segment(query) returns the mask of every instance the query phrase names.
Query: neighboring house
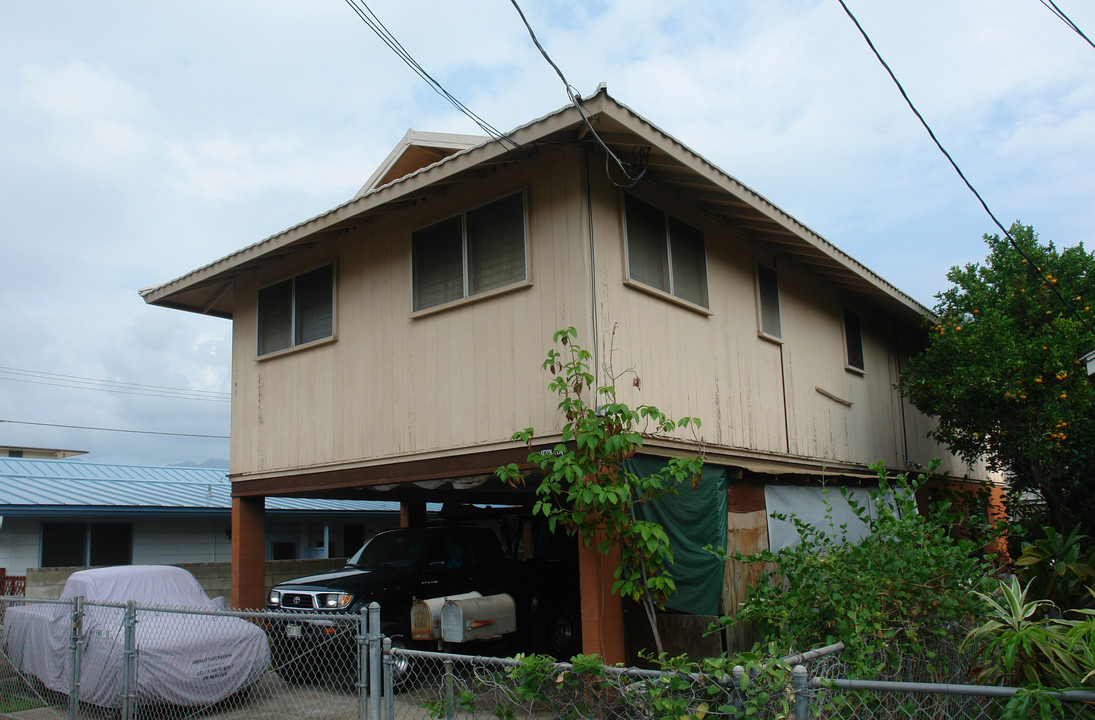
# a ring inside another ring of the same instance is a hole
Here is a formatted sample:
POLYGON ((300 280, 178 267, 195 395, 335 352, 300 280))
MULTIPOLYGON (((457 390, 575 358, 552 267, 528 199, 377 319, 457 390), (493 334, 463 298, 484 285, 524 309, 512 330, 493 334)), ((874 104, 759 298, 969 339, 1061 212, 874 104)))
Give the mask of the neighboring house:
MULTIPOLYGON (((233 320, 231 459, 233 522, 240 542, 233 545, 234 606, 258 602, 264 499, 288 494, 333 498, 379 497, 378 487, 403 503, 407 522, 421 522, 421 503, 453 498, 531 503, 530 491, 502 487, 491 475, 504 462, 525 462, 527 449, 509 440, 514 430, 534 426, 544 449, 556 442, 562 422, 540 366, 555 330, 575 325, 600 384, 632 367, 642 387, 625 377, 618 399, 700 418, 707 462, 727 478, 730 546, 747 550, 767 544, 765 487, 784 483, 812 492, 819 478, 859 483, 874 462, 901 471, 943 455, 940 471, 954 478, 985 476, 982 468, 968 468, 925 437, 931 422, 903 400, 893 386, 904 361, 921 343, 924 307, 765 199, 615 100, 602 87, 578 109, 570 105, 512 131, 510 143, 410 132, 353 200, 167 283, 140 291, 146 302, 233 320), (632 183, 605 153, 602 141, 641 178, 632 183)), ((580 562, 585 649, 619 659, 622 622, 610 596, 612 566, 583 551, 580 562)), ((695 451, 688 434, 647 440, 646 452, 662 456, 695 451)))
MULTIPOLYGON (((231 556, 230 483, 224 470, 188 467, 151 467, 58 460, 0 458, 0 567, 14 575, 24 575, 27 568, 130 564, 171 564, 228 561, 231 556)), ((391 501, 363 500, 353 501, 298 498, 268 498, 264 559, 347 557, 358 549, 364 540, 378 530, 399 526, 399 504, 391 501)))
POLYGON ((88 451, 41 448, 18 446, 0 446, 0 457, 40 459, 63 459, 85 454, 88 451))

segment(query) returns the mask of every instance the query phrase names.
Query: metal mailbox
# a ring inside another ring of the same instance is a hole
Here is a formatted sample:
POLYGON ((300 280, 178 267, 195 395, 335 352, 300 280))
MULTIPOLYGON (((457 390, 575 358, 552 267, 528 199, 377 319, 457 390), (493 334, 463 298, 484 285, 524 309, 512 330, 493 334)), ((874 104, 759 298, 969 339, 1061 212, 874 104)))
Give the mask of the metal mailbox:
POLYGON ((505 593, 484 597, 461 599, 451 598, 445 603, 441 611, 441 634, 444 642, 459 643, 496 637, 516 631, 516 609, 513 597, 505 593))
POLYGON ((413 604, 410 613, 411 636, 413 640, 420 641, 438 640, 442 639, 441 620, 442 608, 448 600, 459 600, 483 597, 479 592, 473 591, 472 592, 443 597, 420 600, 416 600, 413 604))

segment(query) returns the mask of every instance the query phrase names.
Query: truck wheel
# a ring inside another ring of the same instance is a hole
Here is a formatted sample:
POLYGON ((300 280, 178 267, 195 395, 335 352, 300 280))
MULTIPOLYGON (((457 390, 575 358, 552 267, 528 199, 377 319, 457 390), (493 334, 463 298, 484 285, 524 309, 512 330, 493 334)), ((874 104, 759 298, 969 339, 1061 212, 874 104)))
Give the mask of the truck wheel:
POLYGON ((539 614, 535 622, 535 638, 539 649, 561 661, 569 661, 572 657, 580 652, 581 638, 580 624, 575 613, 568 609, 556 606, 548 606, 543 612, 539 614))

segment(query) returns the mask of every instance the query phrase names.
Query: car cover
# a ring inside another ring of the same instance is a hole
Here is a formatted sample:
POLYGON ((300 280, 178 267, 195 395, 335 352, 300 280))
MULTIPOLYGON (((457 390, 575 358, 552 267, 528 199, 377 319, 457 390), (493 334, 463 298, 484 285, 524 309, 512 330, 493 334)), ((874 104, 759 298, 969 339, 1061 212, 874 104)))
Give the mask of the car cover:
MULTIPOLYGON (((93 603, 124 603, 132 599, 139 605, 199 610, 185 613, 138 609, 136 629, 138 698, 190 707, 215 703, 259 679, 269 667, 269 650, 264 630, 244 619, 223 615, 211 615, 219 609, 188 571, 170 566, 125 566, 78 571, 71 576, 62 593, 62 600, 83 596, 85 600, 79 698, 83 701, 105 707, 120 707, 123 681, 124 641, 124 608, 98 606, 93 603)), ((4 619, 4 645, 11 663, 22 672, 37 677, 46 687, 67 694, 71 689, 70 647, 72 606, 61 604, 30 604, 8 609, 4 619)))

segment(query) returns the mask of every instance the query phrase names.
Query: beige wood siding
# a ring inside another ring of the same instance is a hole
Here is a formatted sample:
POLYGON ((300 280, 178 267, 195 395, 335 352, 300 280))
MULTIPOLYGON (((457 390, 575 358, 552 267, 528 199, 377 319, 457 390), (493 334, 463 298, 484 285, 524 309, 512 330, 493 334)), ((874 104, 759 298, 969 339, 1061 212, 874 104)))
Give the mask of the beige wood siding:
POLYGON ((238 285, 233 339, 232 472, 245 474, 433 453, 508 442, 514 430, 530 426, 548 430, 556 424, 553 399, 547 397, 540 365, 554 330, 572 324, 586 332, 589 325, 588 240, 576 150, 544 151, 543 160, 490 174, 470 189, 462 187, 428 200, 382 224, 367 226, 238 285), (526 286, 412 318, 410 232, 422 226, 519 189, 525 190, 530 283, 526 286), (335 341, 262 359, 255 358, 257 288, 329 259, 337 260, 335 341))
MULTIPOLYGON (((581 148, 540 148, 541 157, 496 169, 470 184, 455 184, 408 209, 318 244, 235 286, 231 463, 233 474, 268 473, 505 446, 514 430, 532 426, 544 435, 560 427, 541 363, 555 330, 574 325, 581 344, 591 350, 600 383, 617 374, 620 399, 633 405, 652 403, 672 416, 699 416, 704 441, 713 447, 805 459, 904 467, 906 458, 924 463, 944 451, 923 438, 929 426, 895 391, 901 344, 889 317, 792 266, 749 239, 747 232, 697 211, 647 182, 633 192, 705 233, 709 308, 697 308, 627 283, 623 191, 608 180, 596 155, 587 164, 581 148), (520 189, 525 192, 529 280, 525 285, 439 311, 412 315, 410 237, 413 230, 520 189), (264 285, 333 259, 336 263, 336 336, 333 341, 257 360, 255 293, 264 285), (782 343, 758 337, 755 279, 757 261, 776 268, 779 277, 782 343), (844 369, 843 308, 860 314, 866 373, 844 369)), ((948 458, 946 470, 965 475, 963 464, 948 458)))

